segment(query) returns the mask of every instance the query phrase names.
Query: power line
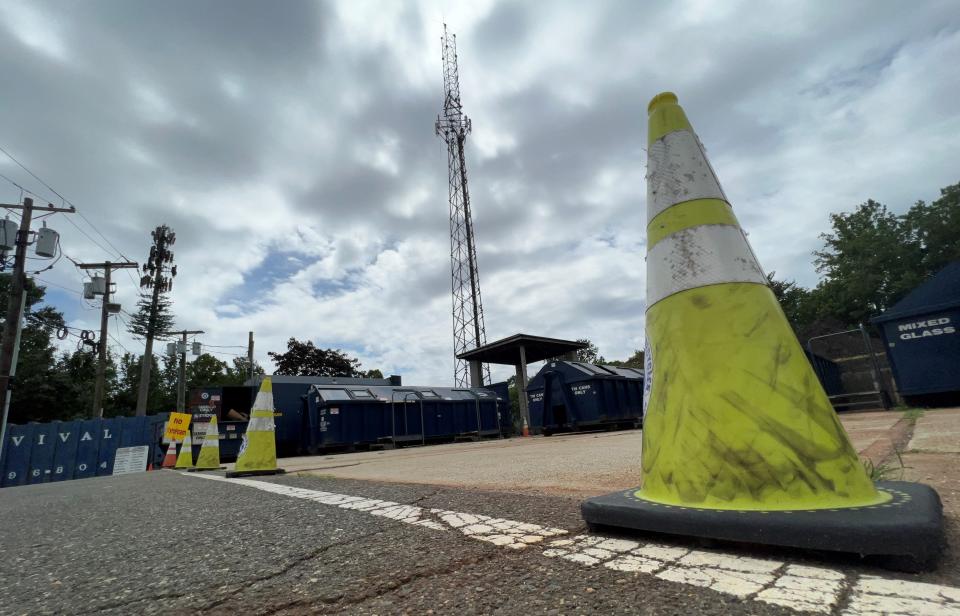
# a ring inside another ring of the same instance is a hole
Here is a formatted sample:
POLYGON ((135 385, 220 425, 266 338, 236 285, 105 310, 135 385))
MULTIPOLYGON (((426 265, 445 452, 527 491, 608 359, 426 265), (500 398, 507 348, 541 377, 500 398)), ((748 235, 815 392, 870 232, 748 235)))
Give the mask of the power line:
POLYGON ((43 201, 47 201, 46 198, 31 191, 5 175, 0 174, 0 178, 5 180, 17 188, 23 193, 33 196, 43 201))
POLYGON ((7 150, 0 146, 0 151, 27 173, 60 198, 65 203, 69 203, 69 201, 38 176, 35 174, 18 160, 10 154, 7 150))
POLYGON ((60 284, 38 278, 39 277, 34 276, 34 280, 42 283, 45 285, 51 285, 82 296, 83 295, 82 291, 78 291, 60 284))
MULTIPOLYGON (((119 339, 108 332, 108 336, 117 344, 128 354, 132 354, 119 340, 119 339)), ((118 316, 118 320, 114 320, 117 332, 117 336, 121 335, 120 334, 119 325, 119 314, 118 316)))
MULTIPOLYGON (((107 254, 112 257, 113 253, 98 242, 75 223, 71 219, 67 218, 65 219, 82 234, 89 240, 96 245, 107 254)), ((126 259, 123 255, 118 252, 117 253, 120 257, 126 259)))
MULTIPOLYGON (((246 354, 236 354, 222 351, 218 351, 210 350, 205 352, 216 355, 220 355, 232 357, 239 357, 246 358, 246 354)), ((203 345, 206 346, 211 346, 209 345, 203 345)))
MULTIPOLYGON (((12 161, 32 177, 60 199, 63 204, 73 207, 76 213, 108 244, 112 249, 113 253, 80 228, 80 227, 69 218, 65 219, 85 236, 102 250, 108 254, 116 253, 120 257, 128 261, 130 261, 99 229, 84 216, 74 204, 17 159, 4 148, 0 145, 0 151, 4 154, 12 161)), ((39 198, 43 198, 24 188, 12 180, 3 176, 8 181, 22 190, 39 198)))

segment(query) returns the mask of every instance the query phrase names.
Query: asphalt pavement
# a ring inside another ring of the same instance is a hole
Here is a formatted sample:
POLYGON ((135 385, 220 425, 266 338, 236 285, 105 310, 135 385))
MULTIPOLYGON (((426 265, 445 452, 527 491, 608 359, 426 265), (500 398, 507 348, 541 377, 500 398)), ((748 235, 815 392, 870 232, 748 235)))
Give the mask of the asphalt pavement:
POLYGON ((795 614, 801 611, 835 614, 902 613, 960 614, 960 590, 947 585, 924 583, 922 577, 890 573, 842 560, 827 561, 774 552, 761 553, 651 539, 599 536, 588 533, 579 516, 577 499, 291 475, 243 480, 166 471, 4 489, 0 497, 0 586, 3 590, 0 614, 235 614, 566 614, 795 614))

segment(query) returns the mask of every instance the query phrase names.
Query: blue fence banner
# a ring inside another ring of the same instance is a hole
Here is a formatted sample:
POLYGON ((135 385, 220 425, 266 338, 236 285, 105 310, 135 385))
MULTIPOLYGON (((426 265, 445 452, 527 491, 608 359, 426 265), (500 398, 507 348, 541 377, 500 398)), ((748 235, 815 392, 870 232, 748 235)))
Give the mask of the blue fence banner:
POLYGON ((53 462, 56 445, 56 423, 36 425, 33 435, 33 445, 30 460, 30 471, 28 479, 29 484, 45 483, 50 481, 53 468, 53 462))
POLYGON ((88 420, 60 421, 45 423, 11 424, 7 426, 6 439, 0 459, 0 487, 6 487, 92 477, 111 474, 117 447, 150 446, 149 458, 157 467, 163 454, 160 442, 168 413, 145 417, 121 417, 88 420))
POLYGON ((61 422, 57 427, 56 437, 57 437, 51 481, 60 481, 73 479, 74 470, 80 436, 79 432, 80 426, 80 421, 61 422))
POLYGON ((112 418, 102 420, 100 428, 100 447, 98 457, 96 472, 97 477, 112 474, 112 466, 116 451, 119 446, 120 436, 122 432, 122 424, 123 418, 112 418))
POLYGON ((2 466, 3 470, 2 479, 2 486, 17 486, 26 484, 30 466, 30 458, 33 442, 34 424, 26 425, 8 425, 6 433, 6 441, 3 448, 2 466))

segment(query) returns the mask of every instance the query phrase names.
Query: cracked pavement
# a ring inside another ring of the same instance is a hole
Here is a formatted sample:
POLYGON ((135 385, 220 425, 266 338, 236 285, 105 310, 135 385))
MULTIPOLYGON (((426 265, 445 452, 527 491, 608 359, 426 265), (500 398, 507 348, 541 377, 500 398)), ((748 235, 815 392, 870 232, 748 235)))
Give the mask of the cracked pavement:
POLYGON ((915 576, 898 576, 843 563, 808 562, 767 554, 727 554, 697 545, 666 545, 590 535, 580 519, 576 499, 499 493, 303 476, 226 480, 219 474, 201 476, 167 471, 6 489, 0 502, 4 559, 0 559, 1 614, 152 614, 157 613, 358 614, 591 613, 614 614, 798 614, 781 604, 833 614, 910 613, 960 611, 960 590, 915 582, 915 576))

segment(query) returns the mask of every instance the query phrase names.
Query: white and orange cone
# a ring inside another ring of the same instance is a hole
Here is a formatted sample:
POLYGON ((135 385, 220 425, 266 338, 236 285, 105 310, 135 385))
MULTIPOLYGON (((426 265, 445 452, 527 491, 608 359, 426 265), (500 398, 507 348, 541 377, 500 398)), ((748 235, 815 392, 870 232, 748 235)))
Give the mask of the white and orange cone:
POLYGON ((169 445, 164 458, 162 462, 161 468, 175 468, 177 458, 176 443, 175 441, 171 441, 169 445))

